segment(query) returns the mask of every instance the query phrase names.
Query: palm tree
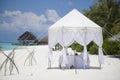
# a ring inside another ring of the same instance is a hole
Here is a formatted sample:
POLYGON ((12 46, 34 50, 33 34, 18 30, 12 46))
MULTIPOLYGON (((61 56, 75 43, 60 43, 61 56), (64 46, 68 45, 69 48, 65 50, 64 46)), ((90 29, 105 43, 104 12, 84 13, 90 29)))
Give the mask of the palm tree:
POLYGON ((120 0, 96 0, 95 4, 89 8, 91 9, 89 10, 85 10, 85 15, 87 16, 98 24, 104 28, 108 31, 112 31, 111 30, 114 26, 118 26, 120 23, 120 0))
MULTIPOLYGON (((114 35, 119 33, 120 31, 120 0, 95 0, 95 4, 92 5, 89 10, 84 10, 85 13, 84 14, 92 20, 102 27, 103 27, 104 31, 103 32, 104 40, 103 47, 104 51, 108 54, 116 54, 120 55, 120 51, 118 51, 119 49, 117 48, 120 48, 119 42, 113 43, 112 43, 108 41, 108 37, 112 37, 114 35), (107 35, 106 33, 107 31, 107 35)), ((91 44, 90 44, 91 47, 95 45, 91 44)))

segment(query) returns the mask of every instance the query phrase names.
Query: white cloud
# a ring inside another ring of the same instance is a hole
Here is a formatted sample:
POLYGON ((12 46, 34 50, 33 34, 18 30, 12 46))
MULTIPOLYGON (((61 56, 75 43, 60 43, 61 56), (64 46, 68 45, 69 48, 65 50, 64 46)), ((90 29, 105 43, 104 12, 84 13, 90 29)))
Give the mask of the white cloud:
POLYGON ((5 11, 3 15, 4 17, 8 16, 11 17, 16 16, 22 14, 21 11, 5 11))
MULTIPOLYGON (((3 21, 1 25, 0 23, 0 30, 8 30, 6 31, 10 30, 10 26, 9 28, 10 24, 9 24, 4 21, 3 21)), ((15 30, 15 29, 14 28, 14 30, 15 30)))
POLYGON ((47 12, 46 13, 49 21, 54 22, 58 21, 60 18, 60 17, 56 11, 54 10, 49 10, 51 9, 47 10, 47 12))
POLYGON ((9 30, 13 31, 20 30, 38 30, 38 31, 43 29, 49 26, 49 24, 47 24, 48 21, 53 22, 55 22, 60 18, 58 14, 55 10, 50 10, 50 9, 46 11, 47 15, 46 14, 36 15, 35 13, 29 12, 14 11, 6 11, 2 14, 0 14, 1 17, 2 15, 2 18, 0 18, 0 30, 9 30))

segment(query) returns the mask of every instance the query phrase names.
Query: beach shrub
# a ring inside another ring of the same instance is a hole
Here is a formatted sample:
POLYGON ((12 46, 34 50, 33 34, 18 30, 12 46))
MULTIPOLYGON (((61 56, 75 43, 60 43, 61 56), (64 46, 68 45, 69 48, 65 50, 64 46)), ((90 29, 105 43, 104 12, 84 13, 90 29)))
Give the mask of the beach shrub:
POLYGON ((74 50, 76 49, 76 45, 78 44, 74 43, 69 47, 73 48, 71 49, 74 50))
POLYGON ((117 52, 120 57, 120 44, 118 44, 118 48, 119 48, 118 52, 117 52))
POLYGON ((76 47, 76 51, 78 52, 82 52, 83 50, 83 46, 82 46, 78 44, 76 47))
POLYGON ((111 55, 116 54, 118 54, 119 46, 118 48, 118 43, 114 42, 109 42, 107 37, 104 41, 103 46, 103 48, 105 52, 105 54, 111 55))
MULTIPOLYGON (((120 31, 120 26, 114 26, 111 30, 111 33, 114 34, 118 34, 120 31)), ((118 24, 120 25, 120 23, 118 24)))
POLYGON ((73 48, 71 49, 77 52, 82 52, 83 50, 83 46, 82 46, 79 44, 75 42, 73 44, 69 46, 69 47, 73 48))
POLYGON ((120 50, 118 50, 118 54, 120 58, 120 50))
POLYGON ((87 50, 90 51, 91 46, 95 43, 93 41, 91 42, 87 45, 87 50))
POLYGON ((94 43, 89 49, 90 54, 98 54, 98 46, 94 43))

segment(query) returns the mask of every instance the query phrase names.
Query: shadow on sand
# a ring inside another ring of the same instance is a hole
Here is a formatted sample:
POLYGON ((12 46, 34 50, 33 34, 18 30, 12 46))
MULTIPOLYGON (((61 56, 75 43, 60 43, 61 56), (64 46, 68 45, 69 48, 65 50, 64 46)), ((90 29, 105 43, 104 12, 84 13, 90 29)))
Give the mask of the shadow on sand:
POLYGON ((99 70, 103 68, 100 67, 90 66, 89 70, 90 69, 95 69, 99 70))
POLYGON ((108 57, 113 58, 118 58, 120 61, 120 56, 118 55, 108 55, 108 57))
MULTIPOLYGON (((69 68, 71 69, 67 68, 63 67, 64 68, 56 67, 53 67, 49 68, 46 69, 50 70, 54 69, 59 70, 65 70, 76 69, 74 68, 69 68)), ((93 69, 99 70, 102 69, 101 67, 89 66, 91 67, 84 70, 93 69)), ((82 69, 77 68, 80 70, 82 69)))

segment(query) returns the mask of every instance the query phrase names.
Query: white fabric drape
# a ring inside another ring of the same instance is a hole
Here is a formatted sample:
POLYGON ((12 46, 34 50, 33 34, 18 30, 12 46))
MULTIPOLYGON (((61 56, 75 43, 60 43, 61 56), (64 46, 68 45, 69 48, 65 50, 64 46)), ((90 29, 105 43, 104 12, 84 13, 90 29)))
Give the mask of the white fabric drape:
POLYGON ((95 35, 94 40, 93 41, 97 44, 99 48, 98 47, 98 52, 99 56, 98 54, 99 64, 102 64, 104 61, 102 48, 103 41, 102 30, 99 30, 95 35))
POLYGON ((64 29, 63 32, 63 41, 64 45, 63 43, 64 46, 68 46, 72 44, 74 41, 74 39, 75 35, 74 30, 65 28, 62 29, 64 29))
POLYGON ((83 51, 84 53, 83 54, 84 64, 87 64, 87 60, 88 54, 86 45, 84 45, 84 50, 83 51))
POLYGON ((63 65, 67 65, 68 64, 67 55, 67 48, 65 47, 64 46, 62 51, 63 55, 63 65))
POLYGON ((101 64, 105 63, 104 62, 103 54, 102 47, 99 46, 98 52, 99 50, 98 54, 100 54, 98 56, 100 65, 101 64))
POLYGON ((88 54, 87 50, 87 46, 93 39, 95 35, 95 28, 89 28, 83 27, 85 28, 80 28, 75 36, 75 41, 82 45, 83 47, 84 45, 84 51, 83 49, 84 55, 84 59, 86 65, 87 62, 87 58, 88 54))
MULTIPOLYGON (((102 45, 103 41, 102 30, 99 29, 101 28, 85 28, 87 27, 83 28, 77 28, 79 29, 73 28, 68 28, 62 27, 62 30, 61 28, 57 29, 55 28, 53 31, 52 29, 50 33, 49 31, 49 44, 50 48, 49 49, 56 44, 59 43, 63 46, 67 46, 66 47, 70 45, 75 41, 82 45, 83 47, 84 45, 84 51, 83 49, 84 55, 84 60, 86 64, 87 61, 87 45, 92 41, 93 41, 99 46, 98 55, 99 53, 98 60, 99 58, 99 63, 102 64, 103 62, 103 58, 102 45)), ((65 51, 63 50, 64 59, 66 59, 65 57, 66 55, 65 51)), ((52 56, 52 54, 51 49, 49 55, 52 56)), ((63 60, 65 61, 67 60, 63 60)))
POLYGON ((48 38, 49 36, 48 42, 49 40, 49 46, 52 47, 56 45, 58 43, 62 45, 63 45, 63 42, 62 37, 63 37, 61 28, 59 29, 60 28, 56 28, 49 31, 49 35, 48 38))
POLYGON ((80 29, 80 31, 79 29, 75 36, 75 41, 83 46, 84 46, 84 35, 85 35, 83 30, 80 29))

